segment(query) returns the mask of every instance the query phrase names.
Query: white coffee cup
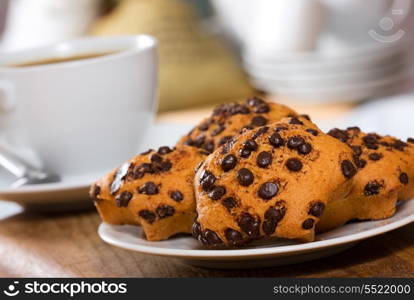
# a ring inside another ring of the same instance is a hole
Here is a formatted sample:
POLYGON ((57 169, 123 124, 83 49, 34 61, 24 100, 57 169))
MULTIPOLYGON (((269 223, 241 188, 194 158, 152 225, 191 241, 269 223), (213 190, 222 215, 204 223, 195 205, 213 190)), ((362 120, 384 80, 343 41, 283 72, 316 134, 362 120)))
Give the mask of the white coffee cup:
POLYGON ((0 54, 0 143, 26 159, 33 165, 65 176, 103 173, 115 167, 136 153, 140 141, 152 122, 156 107, 157 67, 157 44, 154 38, 144 35, 135 36, 101 37, 91 37, 60 43, 52 46, 11 53, 0 54), (49 64, 40 64, 32 66, 15 66, 50 59, 82 56, 97 55, 96 57, 49 64))

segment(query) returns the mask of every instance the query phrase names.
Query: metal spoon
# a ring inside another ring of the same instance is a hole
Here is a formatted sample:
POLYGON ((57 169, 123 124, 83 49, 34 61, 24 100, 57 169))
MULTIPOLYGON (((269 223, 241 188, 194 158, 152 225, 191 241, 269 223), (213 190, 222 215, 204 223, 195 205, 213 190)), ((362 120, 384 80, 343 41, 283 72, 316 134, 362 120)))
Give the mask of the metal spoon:
POLYGON ((16 154, 11 153, 2 147, 0 147, 0 166, 7 170, 12 174, 17 177, 17 180, 12 183, 10 187, 15 189, 24 185, 29 185, 47 183, 59 182, 61 179, 58 174, 48 173, 46 171, 34 168, 15 155, 16 154))

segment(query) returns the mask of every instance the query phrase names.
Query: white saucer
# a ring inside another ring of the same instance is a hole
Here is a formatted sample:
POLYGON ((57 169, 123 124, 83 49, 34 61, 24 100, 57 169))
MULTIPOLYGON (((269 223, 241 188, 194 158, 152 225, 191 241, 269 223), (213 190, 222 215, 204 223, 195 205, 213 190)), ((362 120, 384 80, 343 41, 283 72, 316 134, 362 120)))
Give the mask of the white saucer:
POLYGON ((399 228, 414 221, 414 199, 399 206, 397 213, 391 218, 385 220, 360 222, 351 223, 328 232, 317 236, 316 241, 308 243, 295 243, 290 241, 280 240, 270 243, 258 243, 249 248, 233 250, 210 250, 202 249, 197 241, 190 236, 179 236, 168 240, 157 242, 151 242, 142 237, 142 231, 140 227, 133 226, 109 225, 103 222, 98 229, 99 236, 106 242, 112 245, 140 253, 167 257, 177 259, 189 264, 211 268, 253 268, 292 264, 316 259, 337 253, 347 249, 354 245, 359 241, 399 228))
POLYGON ((282 86, 276 86, 275 83, 269 80, 257 80, 253 78, 250 79, 253 84, 261 89, 271 93, 279 95, 281 98, 296 99, 300 101, 306 101, 310 103, 343 102, 353 102, 356 100, 371 98, 378 96, 386 95, 394 91, 400 86, 407 75, 406 72, 400 72, 388 77, 356 84, 342 85, 336 85, 312 88, 308 87, 302 88, 298 88, 282 86))
MULTIPOLYGON (((96 180, 104 174, 99 173, 74 176, 66 176, 61 173, 62 181, 55 183, 33 185, 29 185, 16 189, 9 188, 9 186, 13 179, 2 172, 0 174, 0 199, 3 200, 16 202, 32 210, 62 211, 70 209, 80 209, 92 206, 92 202, 88 197, 88 190, 90 185, 96 180)), ((137 154, 151 148, 156 148, 163 145, 174 145, 180 136, 188 131, 192 127, 187 125, 167 124, 155 124, 149 128, 145 137, 137 149, 137 154)), ((125 160, 130 159, 127 156, 125 160)))

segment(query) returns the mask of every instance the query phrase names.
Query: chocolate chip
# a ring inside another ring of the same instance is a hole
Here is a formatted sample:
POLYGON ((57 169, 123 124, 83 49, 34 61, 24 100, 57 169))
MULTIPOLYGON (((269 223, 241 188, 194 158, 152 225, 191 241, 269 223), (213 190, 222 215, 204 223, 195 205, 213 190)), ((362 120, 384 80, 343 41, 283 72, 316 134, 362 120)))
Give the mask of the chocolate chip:
POLYGON ((276 183, 272 182, 266 182, 261 185, 258 191, 258 196, 265 200, 269 200, 275 196, 278 192, 278 186, 276 183))
POLYGON ((239 153, 240 157, 244 158, 248 158, 250 156, 251 152, 252 151, 245 148, 241 148, 239 153))
POLYGON ((222 146, 222 148, 220 152, 222 154, 227 154, 230 150, 233 144, 231 137, 228 142, 225 142, 222 146))
POLYGON ((244 105, 243 105, 236 103, 228 103, 216 107, 213 111, 213 116, 219 116, 226 117, 231 116, 237 114, 246 114, 250 112, 250 110, 244 105))
POLYGON ((250 112, 249 108, 244 105, 239 105, 236 109, 235 111, 240 114, 249 114, 250 112))
POLYGON ((214 186, 210 192, 209 192, 208 196, 213 200, 218 200, 224 196, 226 192, 226 190, 224 186, 214 186))
POLYGON ((170 170, 172 166, 172 163, 168 160, 164 161, 156 162, 153 162, 151 166, 154 173, 166 172, 170 170))
POLYGON ((209 245, 219 245, 223 243, 223 242, 215 232, 211 230, 207 229, 204 231, 204 235, 205 239, 209 245))
POLYGON ((123 192, 115 197, 116 206, 121 207, 127 207, 129 203, 129 202, 132 198, 132 193, 131 193, 127 191, 123 191, 123 192))
POLYGON ((297 148, 305 143, 305 141, 302 137, 298 136, 293 136, 295 137, 290 137, 287 142, 287 144, 288 148, 292 149, 296 149, 297 148))
POLYGON ((271 153, 266 151, 263 151, 259 153, 256 160, 257 165, 262 168, 266 168, 268 166, 272 163, 272 155, 271 153))
POLYGON ((230 228, 227 228, 225 231, 225 236, 228 241, 234 246, 239 246, 243 244, 244 242, 242 234, 238 231, 230 228))
POLYGON ((364 195, 367 196, 375 195, 379 194, 380 190, 382 186, 379 182, 375 181, 370 181, 372 182, 368 182, 364 188, 364 195))
POLYGON ((373 150, 377 150, 379 148, 378 144, 366 144, 365 146, 369 149, 373 150))
POLYGON ((288 128, 284 126, 279 126, 275 128, 275 131, 278 132, 288 130, 288 128))
POLYGON ((269 138, 269 143, 274 147, 279 147, 283 146, 285 142, 284 140, 279 133, 275 132, 269 138))
POLYGON ((303 166, 301 161, 299 159, 295 158, 289 158, 286 162, 285 164, 288 170, 292 171, 293 172, 297 172, 301 170, 303 166))
POLYGON ((208 130, 210 124, 211 123, 207 121, 199 125, 198 129, 202 131, 204 131, 208 130))
POLYGON ((369 157, 369 159, 373 161, 377 161, 381 159, 383 155, 379 153, 373 152, 375 153, 370 153, 368 157, 369 157))
POLYGON ((196 146, 194 144, 194 140, 193 140, 190 138, 188 138, 185 142, 184 140, 184 145, 192 146, 196 146))
POLYGON ((211 153, 213 152, 215 147, 214 142, 215 141, 211 140, 209 141, 204 144, 203 144, 202 148, 208 152, 211 153))
POLYGON ((351 148, 355 155, 360 156, 362 154, 362 150, 360 146, 351 146, 351 148))
POLYGON ((255 114, 256 113, 268 113, 270 110, 270 106, 268 104, 264 103, 259 105, 254 109, 255 114))
POLYGON ((232 136, 226 136, 222 137, 219 141, 219 145, 222 145, 232 140, 232 136))
POLYGON ((159 193, 158 188, 154 182, 149 181, 149 182, 144 183, 140 188, 139 186, 138 192, 141 194, 154 195, 159 193))
POLYGON ((367 135, 362 138, 364 143, 366 146, 370 145, 374 145, 378 144, 378 140, 376 135, 370 134, 367 135))
POLYGON ((120 189, 122 182, 127 174, 130 167, 130 164, 128 163, 124 163, 116 172, 114 175, 114 177, 110 187, 110 192, 112 195, 114 194, 120 189))
POLYGON ((329 135, 345 143, 349 140, 349 136, 347 132, 343 130, 336 128, 329 130, 328 135, 329 135))
POLYGON ((204 144, 205 140, 205 136, 206 135, 202 134, 198 136, 194 139, 193 144, 195 147, 199 148, 204 144))
POLYGON ((245 142, 243 147, 240 151, 239 153, 241 157, 246 158, 248 158, 250 155, 252 151, 256 151, 258 147, 257 143, 253 140, 250 139, 245 142))
POLYGON ((251 125, 256 127, 261 126, 263 126, 267 124, 267 119, 262 116, 257 116, 253 117, 251 121, 251 125))
POLYGON ((250 106, 254 106, 252 107, 258 106, 262 104, 266 104, 267 103, 263 100, 257 97, 251 97, 253 98, 248 98, 246 101, 246 103, 250 106))
POLYGON ((278 205, 280 206, 275 206, 269 207, 266 211, 264 215, 264 220, 262 226, 263 231, 266 235, 270 235, 274 233, 275 230, 277 225, 283 218, 287 209, 283 206, 278 205))
POLYGON ((362 159, 355 159, 354 161, 357 167, 361 169, 365 167, 367 163, 366 160, 362 159))
POLYGON ((312 215, 316 217, 320 217, 322 214, 324 210, 325 206, 325 204, 321 202, 316 202, 312 204, 308 212, 308 214, 312 215))
POLYGON ((170 192, 170 198, 177 202, 181 202, 184 198, 183 194, 179 191, 177 190, 170 192))
POLYGON ((237 162, 237 158, 233 154, 229 154, 224 157, 221 162, 221 167, 224 172, 230 171, 232 169, 236 166, 237 162))
POLYGON ((96 200, 99 195, 100 195, 101 191, 101 187, 96 184, 93 184, 90 190, 90 197, 95 200, 96 200))
POLYGON ((161 156, 157 154, 153 154, 150 159, 151 161, 152 162, 161 163, 163 160, 161 156))
POLYGON ((414 144, 414 138, 409 138, 408 137, 407 142, 410 143, 414 144))
POLYGON ((134 179, 138 179, 143 177, 146 173, 154 173, 154 171, 152 167, 152 164, 147 163, 143 163, 143 164, 134 167, 131 173, 131 175, 134 179))
POLYGON ((203 174, 200 180, 200 182, 201 186, 204 191, 210 191, 213 187, 216 180, 216 177, 210 172, 206 170, 203 174))
POLYGON ((362 130, 357 126, 353 126, 351 127, 347 127, 348 132, 349 131, 353 131, 358 133, 362 130))
POLYGON ((167 161, 163 161, 160 165, 159 168, 161 172, 166 172, 170 170, 172 166, 172 164, 168 159, 167 161))
POLYGON ((303 122, 299 120, 299 119, 295 117, 291 117, 289 121, 289 124, 303 125, 303 122))
POLYGON ((316 130, 311 128, 309 128, 305 130, 307 132, 313 135, 314 136, 316 136, 320 133, 316 130))
POLYGON ((402 172, 399 177, 400 182, 405 185, 407 185, 409 182, 409 178, 407 174, 407 173, 402 172))
POLYGON ((258 147, 257 143, 253 140, 247 140, 244 144, 244 148, 252 151, 256 151, 258 147))
POLYGON ((222 124, 218 124, 218 126, 212 131, 211 136, 216 136, 222 132, 223 132, 225 128, 224 124, 220 123, 222 124))
POLYGON ((167 205, 159 205, 156 209, 156 213, 160 219, 166 218, 174 215, 175 211, 174 207, 167 205))
POLYGON ((311 121, 311 119, 309 115, 307 114, 301 114, 303 115, 299 115, 309 121, 311 121))
POLYGON ((208 242, 203 235, 204 234, 200 234, 198 237, 198 239, 202 244, 207 245, 208 245, 208 242))
POLYGON ((192 226, 192 233, 193 237, 198 238, 198 237, 201 233, 201 225, 196 221, 195 221, 192 226))
POLYGON ((297 148, 298 153, 305 155, 309 154, 312 150, 312 146, 308 143, 305 143, 303 144, 297 148))
POLYGON ((139 154, 142 155, 146 155, 152 152, 154 150, 152 149, 148 149, 148 150, 141 153, 139 154))
POLYGON ((395 149, 400 151, 404 151, 404 149, 407 145, 406 143, 400 140, 396 140, 391 146, 395 149))
POLYGON ((226 207, 226 209, 230 212, 232 208, 234 208, 238 206, 238 203, 236 199, 232 197, 228 197, 226 198, 225 198, 221 201, 222 205, 226 207))
POLYGON ((313 228, 314 224, 314 219, 310 218, 306 219, 302 224, 302 228, 307 230, 313 228))
POLYGON ((149 210, 142 210, 140 211, 139 211, 138 215, 146 221, 151 224, 155 221, 156 217, 155 213, 149 210))
POLYGON ((341 163, 341 168, 342 172, 345 177, 345 178, 349 179, 353 177, 356 173, 357 171, 355 167, 352 163, 351 161, 347 160, 343 160, 341 163))
POLYGON ((253 140, 257 139, 258 137, 262 135, 268 131, 269 127, 265 126, 266 127, 262 127, 255 132, 252 137, 253 140))
POLYGON ((158 154, 163 155, 167 154, 173 151, 172 150, 170 147, 166 146, 161 146, 160 148, 159 146, 158 152, 157 150, 158 154))
POLYGON ((254 176, 252 172, 249 170, 245 168, 243 168, 239 170, 237 174, 237 179, 241 186, 248 186, 252 184, 254 180, 254 176))
POLYGON ((243 212, 239 217, 237 222, 242 231, 246 233, 250 238, 256 238, 259 236, 260 232, 260 220, 255 218, 250 214, 246 212, 243 212))

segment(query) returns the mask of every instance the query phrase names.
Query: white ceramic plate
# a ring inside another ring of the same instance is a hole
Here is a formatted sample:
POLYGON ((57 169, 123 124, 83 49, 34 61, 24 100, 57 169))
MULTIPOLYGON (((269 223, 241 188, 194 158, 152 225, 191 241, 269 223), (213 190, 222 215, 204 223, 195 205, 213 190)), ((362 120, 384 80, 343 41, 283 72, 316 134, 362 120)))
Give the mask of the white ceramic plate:
POLYGON ((155 242, 146 241, 143 237, 141 228, 136 226, 101 224, 98 231, 101 238, 106 242, 112 245, 140 253, 162 256, 177 259, 189 264, 212 268, 249 268, 266 267, 296 263, 312 260, 337 253, 347 249, 360 241, 401 227, 414 221, 414 201, 409 201, 399 206, 396 214, 391 218, 385 220, 360 222, 351 223, 326 233, 317 235, 316 241, 308 243, 296 243, 284 240, 277 240, 272 243, 257 243, 248 248, 233 250, 208 250, 201 248, 198 242, 190 236, 180 236, 165 241, 155 242))
MULTIPOLYGON (((0 199, 3 200, 16 202, 32 210, 62 211, 72 209, 80 209, 93 205, 88 196, 88 192, 89 186, 104 174, 86 174, 75 176, 65 176, 65 174, 60 174, 62 178, 61 182, 55 183, 32 185, 23 186, 17 189, 13 189, 9 187, 13 179, 2 171, 0 174, 0 199)), ((137 153, 142 152, 150 148, 156 148, 162 145, 174 145, 181 135, 185 134, 192 127, 187 125, 168 124, 156 124, 149 128, 145 137, 138 148, 137 153)), ((126 156, 125 160, 130 159, 126 156)))
POLYGON ((380 44, 372 45, 366 47, 362 47, 350 49, 347 51, 337 51, 326 53, 315 51, 307 52, 273 53, 243 53, 243 59, 244 63, 255 65, 270 66, 274 68, 282 69, 286 68, 303 69, 319 67, 324 68, 328 68, 346 65, 352 65, 356 66, 367 63, 371 65, 375 61, 381 61, 397 54, 405 52, 406 45, 404 42, 391 45, 380 44))
POLYGON ((347 71, 345 70, 332 71, 314 70, 311 72, 303 72, 290 70, 289 72, 270 71, 263 69, 247 69, 248 73, 253 77, 258 78, 272 80, 279 84, 289 83, 294 84, 299 87, 307 86, 337 84, 346 84, 367 81, 387 76, 392 75, 407 67, 407 62, 403 58, 395 61, 377 65, 373 68, 366 68, 362 67, 347 71))
POLYGON ((253 84, 259 88, 270 93, 278 95, 283 98, 294 99, 301 101, 306 101, 310 103, 343 102, 355 102, 353 101, 380 96, 384 96, 396 90, 406 77, 406 72, 401 72, 388 77, 363 83, 348 85, 334 85, 322 87, 309 88, 291 88, 278 86, 272 81, 253 78, 250 79, 253 84))

